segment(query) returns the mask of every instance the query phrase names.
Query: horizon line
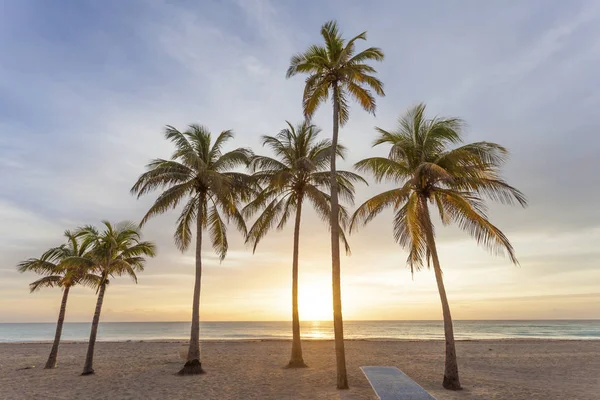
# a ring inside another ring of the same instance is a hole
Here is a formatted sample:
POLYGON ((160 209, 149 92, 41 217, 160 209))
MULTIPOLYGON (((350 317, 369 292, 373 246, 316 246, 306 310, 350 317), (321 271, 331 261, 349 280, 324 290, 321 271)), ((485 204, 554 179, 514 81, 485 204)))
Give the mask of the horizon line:
MULTIPOLYGON (((537 319, 455 319, 452 321, 469 322, 506 322, 537 321, 600 321, 600 318, 553 318, 537 319)), ((413 320, 405 319, 359 320, 346 320, 343 322, 443 322, 443 319, 418 319, 413 320)), ((293 322, 290 320, 207 320, 205 321, 201 320, 200 323, 259 323, 282 322, 293 322)), ((186 321, 100 321, 100 323, 192 323, 188 320, 186 321)), ((56 324, 56 321, 36 321, 14 322, 6 322, 0 321, 0 324, 56 324)), ((319 322, 332 323, 332 320, 302 320, 301 322, 319 322)), ((91 321, 66 321, 63 323, 91 323, 91 321)))

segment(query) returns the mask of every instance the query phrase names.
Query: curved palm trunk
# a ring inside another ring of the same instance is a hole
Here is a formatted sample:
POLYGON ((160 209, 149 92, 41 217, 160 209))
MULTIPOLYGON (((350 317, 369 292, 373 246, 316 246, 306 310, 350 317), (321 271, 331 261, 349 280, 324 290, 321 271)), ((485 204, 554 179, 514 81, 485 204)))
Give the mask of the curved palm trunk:
POLYGON ((90 336, 86 358, 84 367, 82 375, 87 375, 94 374, 93 363, 93 359, 96 339, 102 305, 105 292, 106 288, 106 282, 100 285, 95 311, 93 318, 90 336))
POLYGON ((56 367, 57 361, 58 349, 62 332, 62 329, 65 317, 66 307, 70 286, 65 286, 63 293, 55 335, 54 341, 51 350, 50 354, 45 366, 45 369, 51 369, 56 367))
POLYGON ((196 245, 196 265, 192 315, 190 340, 187 358, 187 361, 182 369, 178 373, 178 375, 196 375, 204 373, 201 365, 200 358, 199 327, 199 312, 202 269, 201 251, 202 247, 202 219, 203 221, 202 208, 203 204, 201 200, 198 207, 197 220, 196 245))
POLYGON ((303 359, 301 344, 299 312, 298 307, 298 272, 299 250, 299 240, 302 205, 302 195, 299 195, 296 214, 294 233, 293 259, 292 282, 292 328, 293 334, 291 358, 288 367, 293 368, 298 368, 307 367, 303 359))
MULTIPOLYGON (((446 357, 445 358, 445 366, 443 382, 443 387, 450 390, 458 390, 462 389, 460 384, 454 336, 452 319, 449 305, 443 281, 442 273, 432 230, 426 228, 426 233, 427 243, 432 257, 436 281, 442 305, 444 324, 446 357)), ((428 227, 432 227, 427 204, 426 199, 421 199, 422 206, 424 210, 425 220, 428 227)))
POLYGON ((330 166, 331 208, 330 224, 331 236, 332 263, 333 316, 337 372, 337 389, 348 389, 345 355, 343 325, 341 291, 340 241, 339 228, 339 218, 338 189, 336 177, 336 151, 338 143, 339 119, 338 86, 334 82, 333 91, 333 126, 331 164, 330 166))

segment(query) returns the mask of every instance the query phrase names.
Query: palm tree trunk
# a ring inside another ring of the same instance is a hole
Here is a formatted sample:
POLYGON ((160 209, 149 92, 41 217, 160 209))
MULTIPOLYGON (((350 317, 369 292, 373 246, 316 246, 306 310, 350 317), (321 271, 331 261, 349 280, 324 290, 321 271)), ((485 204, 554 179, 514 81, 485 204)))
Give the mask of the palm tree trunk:
POLYGON ((298 199, 296 214, 294 233, 293 260, 292 279, 292 328, 293 334, 291 358, 288 367, 291 368, 298 368, 307 367, 303 360, 300 332, 300 325, 298 305, 298 273, 299 251, 299 239, 301 219, 302 203, 303 197, 301 194, 298 199))
POLYGON ((462 388, 460 384, 454 336, 452 319, 449 305, 444 285, 442 271, 440 265, 436 247, 428 208, 426 199, 421 198, 421 201, 427 226, 425 230, 426 234, 427 242, 433 262, 435 276, 442 305, 444 324, 446 357, 445 358, 445 366, 443 382, 443 387, 450 390, 461 390, 462 388))
POLYGON ((58 349, 62 332, 62 329, 65 317, 66 307, 70 286, 65 286, 63 292, 60 310, 54 340, 49 357, 45 366, 45 369, 51 369, 56 367, 57 361, 58 349))
POLYGON ((333 91, 333 124, 332 147, 330 171, 331 203, 330 229, 331 233, 332 265, 333 316, 337 372, 337 389, 348 389, 345 355, 343 326, 341 291, 340 241, 339 228, 339 218, 338 189, 336 177, 337 173, 336 168, 336 151, 338 143, 339 123, 339 112, 338 89, 337 84, 334 82, 333 91))
POLYGON ((82 375, 87 375, 94 374, 93 363, 93 359, 96 339, 100 316, 104 296, 106 288, 106 283, 102 283, 100 286, 94 315, 93 318, 90 336, 86 358, 84 367, 82 375))
POLYGON ((202 261, 201 257, 202 241, 203 201, 200 199, 198 208, 197 217, 196 248, 195 263, 196 261, 195 281, 193 299, 191 330, 187 361, 184 366, 178 373, 178 375, 196 375, 204 373, 201 365, 200 358, 199 327, 199 314, 202 268, 202 261))

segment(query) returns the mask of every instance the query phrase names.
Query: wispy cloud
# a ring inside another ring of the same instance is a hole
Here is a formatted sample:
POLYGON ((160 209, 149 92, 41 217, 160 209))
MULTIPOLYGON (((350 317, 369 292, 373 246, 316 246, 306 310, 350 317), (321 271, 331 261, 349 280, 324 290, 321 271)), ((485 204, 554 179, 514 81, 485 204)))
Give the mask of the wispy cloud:
MULTIPOLYGON (((417 3, 409 5, 391 1, 372 4, 356 1, 303 2, 301 6, 264 0, 205 3, 136 0, 132 1, 81 2, 67 7, 36 0, 9 3, 0 16, 0 51, 7 55, 0 64, 0 249, 0 299, 22 301, 27 311, 16 317, 5 300, 0 303, 0 320, 52 320, 57 294, 50 292, 29 296, 26 285, 33 277, 16 274, 14 264, 60 242, 63 229, 104 220, 139 219, 151 203, 151 196, 137 201, 128 190, 150 158, 170 156, 171 148, 160 133, 166 123, 182 128, 191 123, 202 123, 215 132, 232 128, 236 133, 235 146, 249 146, 261 153, 260 135, 276 133, 286 120, 299 121, 303 79, 284 79, 289 56, 318 40, 318 27, 328 18, 338 18, 347 36, 368 29, 369 44, 384 48, 387 61, 377 66, 388 96, 380 100, 376 119, 354 106, 350 123, 342 130, 342 140, 351 152, 344 168, 363 157, 384 151, 370 148, 374 125, 392 129, 399 113, 415 102, 427 100, 432 113, 458 115, 469 121, 469 140, 494 140, 513 150, 506 177, 530 197, 531 207, 525 211, 494 206, 490 216, 514 240, 522 267, 512 267, 506 260, 492 258, 456 229, 439 230, 440 250, 451 297, 460 303, 466 318, 499 311, 495 305, 477 307, 478 300, 524 294, 531 297, 589 293, 599 282, 593 274, 600 215, 596 202, 600 185, 595 166, 600 143, 596 133, 600 125, 597 66, 600 61, 600 11, 595 1, 554 2, 473 2, 466 4, 417 3)), ((346 309, 353 318, 370 317, 409 318, 425 314, 435 317, 439 311, 432 276, 426 271, 418 273, 413 281, 405 265, 406 254, 393 242, 387 213, 352 238, 353 256, 344 260, 344 296, 361 298, 380 309, 350 302, 346 309), (418 304, 413 312, 397 305, 412 299, 418 304)), ((289 288, 291 235, 289 229, 266 238, 254 256, 232 227, 230 256, 220 264, 205 247, 207 271, 203 296, 205 312, 214 319, 264 318, 270 303, 289 288)), ((107 296, 106 319, 186 319, 191 295, 192 253, 180 254, 171 243, 175 212, 151 221, 145 229, 145 238, 159 242, 159 256, 150 262, 137 288, 130 282, 117 283, 107 296)), ((306 282, 330 280, 326 229, 310 210, 302 226, 301 268, 306 282)), ((582 301, 556 312, 542 311, 538 315, 600 317, 596 308, 582 301)), ((81 289, 69 315, 75 320, 87 320, 94 295, 81 289)), ((330 129, 330 109, 325 106, 314 118, 327 135, 330 129)), ((503 316, 535 315, 535 305, 519 315, 516 298, 503 316)), ((360 187, 356 199, 361 202, 385 185, 360 187)), ((274 318, 287 318, 287 305, 276 310, 274 318)), ((544 310, 546 297, 529 301, 544 310)))

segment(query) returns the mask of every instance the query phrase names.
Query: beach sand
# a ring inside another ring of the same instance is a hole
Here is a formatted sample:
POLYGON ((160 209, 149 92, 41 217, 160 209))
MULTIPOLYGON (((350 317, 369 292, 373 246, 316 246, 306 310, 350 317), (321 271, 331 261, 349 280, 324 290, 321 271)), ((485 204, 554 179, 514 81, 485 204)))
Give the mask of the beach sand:
POLYGON ((282 368, 288 360, 291 343, 286 341, 233 342, 206 342, 202 343, 204 375, 189 377, 174 376, 183 362, 179 358, 182 342, 150 342, 100 343, 96 345, 95 376, 80 376, 86 350, 86 343, 61 343, 58 369, 42 370, 51 344, 0 344, 0 399, 262 399, 377 399, 359 368, 364 365, 397 366, 438 399, 500 399, 504 400, 535 399, 600 399, 600 341, 507 340, 503 341, 466 341, 457 343, 461 381, 465 390, 450 393, 441 387, 444 345, 438 341, 347 341, 347 364, 351 390, 341 391, 335 390, 335 361, 332 341, 308 341, 303 343, 304 355, 309 368, 296 370, 282 368), (35 365, 34 369, 17 369, 35 365))

